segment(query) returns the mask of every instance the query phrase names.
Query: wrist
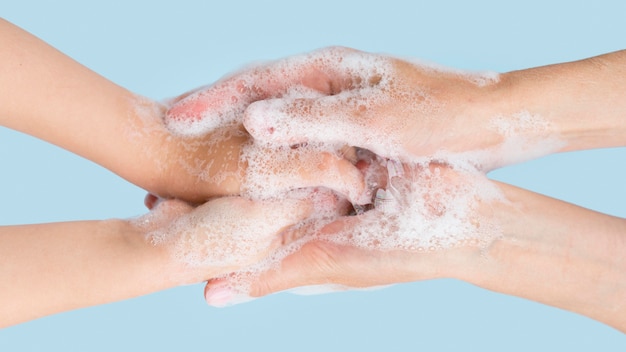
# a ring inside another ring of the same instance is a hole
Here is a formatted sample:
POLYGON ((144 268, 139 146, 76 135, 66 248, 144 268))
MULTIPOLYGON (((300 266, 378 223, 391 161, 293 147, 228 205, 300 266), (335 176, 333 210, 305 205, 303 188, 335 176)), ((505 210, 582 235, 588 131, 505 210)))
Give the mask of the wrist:
POLYGON ((626 269, 622 257, 626 247, 623 240, 626 229, 626 220, 590 211, 573 205, 510 186, 502 184, 501 188, 506 198, 505 202, 494 206, 494 216, 500 225, 502 233, 484 251, 465 280, 476 285, 493 291, 525 298, 585 315, 622 329, 626 328, 620 318, 626 314, 626 269))
POLYGON ((224 273, 223 268, 216 267, 209 265, 198 265, 190 262, 188 256, 193 257, 197 255, 203 258, 212 253, 202 253, 204 243, 196 242, 189 238, 189 231, 194 232, 193 224, 183 222, 182 226, 179 220, 194 208, 181 201, 165 201, 149 213, 137 218, 124 221, 124 225, 128 230, 126 231, 132 239, 128 241, 142 259, 145 274, 143 277, 149 280, 156 280, 161 289, 198 283, 224 273))
POLYGON ((524 74, 519 72, 512 72, 499 75, 498 81, 490 85, 479 87, 473 97, 468 102, 461 118, 456 119, 461 121, 465 139, 473 142, 472 148, 465 149, 475 161, 480 168, 487 171, 500 167, 532 159, 563 150, 565 143, 561 130, 562 126, 557 123, 554 118, 556 112, 551 110, 552 106, 547 107, 541 106, 537 101, 543 94, 538 92, 540 88, 539 83, 531 83, 524 79, 524 74))
POLYGON ((135 219, 125 220, 107 220, 108 224, 116 229, 114 233, 118 233, 127 252, 132 259, 136 273, 136 280, 142 283, 139 285, 150 289, 146 292, 152 292, 178 286, 188 283, 181 279, 181 269, 165 246, 160 246, 153 244, 149 233, 154 230, 157 226, 164 226, 159 223, 163 219, 156 219, 149 213, 141 217, 135 219))
POLYGON ((123 134, 128 143, 138 152, 131 165, 118 173, 129 181, 150 192, 165 197, 170 196, 166 191, 169 183, 166 177, 173 171, 171 151, 175 149, 170 145, 175 144, 175 139, 165 127, 163 120, 166 108, 160 103, 138 95, 131 95, 125 102, 124 109, 128 117, 123 134))
POLYGON ((520 112, 526 112, 542 124, 528 130, 529 140, 541 141, 550 138, 561 140, 561 145, 554 151, 570 151, 597 148, 622 146, 626 145, 626 106, 623 102, 623 93, 626 88, 623 78, 625 74, 622 61, 626 61, 626 52, 619 52, 583 60, 509 72, 501 76, 499 95, 501 103, 497 106, 501 110, 500 115, 508 118, 520 112))

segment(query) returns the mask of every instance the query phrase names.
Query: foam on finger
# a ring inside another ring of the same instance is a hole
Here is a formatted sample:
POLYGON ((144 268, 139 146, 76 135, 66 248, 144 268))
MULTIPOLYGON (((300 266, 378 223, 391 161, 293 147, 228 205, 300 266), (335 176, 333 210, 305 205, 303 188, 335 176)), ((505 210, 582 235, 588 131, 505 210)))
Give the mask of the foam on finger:
POLYGON ((264 199, 271 198, 284 191, 298 188, 324 186, 334 190, 357 203, 369 202, 363 176, 357 168, 341 155, 345 147, 316 144, 307 144, 296 146, 274 146, 253 141, 244 147, 240 157, 240 162, 245 165, 246 172, 241 189, 242 195, 254 199, 264 199))

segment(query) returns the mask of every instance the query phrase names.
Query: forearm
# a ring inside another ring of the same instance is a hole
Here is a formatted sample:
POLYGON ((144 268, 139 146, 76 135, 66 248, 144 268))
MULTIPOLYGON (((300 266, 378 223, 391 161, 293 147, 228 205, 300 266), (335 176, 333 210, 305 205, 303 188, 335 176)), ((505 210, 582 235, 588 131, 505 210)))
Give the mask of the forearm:
POLYGON ((531 126, 523 133, 536 134, 537 139, 555 137, 563 142, 558 151, 568 151, 609 147, 626 146, 626 99, 624 99, 626 90, 626 51, 620 51, 579 61, 559 64, 511 72, 503 75, 495 93, 494 107, 498 110, 497 115, 509 117, 524 112, 535 116, 541 121, 546 123, 542 126, 531 126))
POLYGON ((154 192, 160 192, 164 187, 160 182, 160 175, 167 169, 169 144, 172 142, 160 119, 164 107, 148 99, 140 97, 121 87, 81 65, 39 39, 0 18, 0 108, 0 125, 26 133, 47 141, 91 160, 107 168, 133 183, 154 192))
POLYGON ((44 224, 0 227, 0 304, 0 326, 10 325, 63 311, 121 300, 161 290, 175 285, 168 273, 173 267, 166 265, 167 258, 162 249, 151 245, 133 225, 120 220, 44 224))
POLYGON ((522 297, 582 314, 603 322, 626 332, 626 220, 605 215, 507 185, 501 185, 509 203, 498 207, 497 218, 502 227, 502 237, 496 240, 487 250, 486 259, 480 259, 475 273, 467 280, 488 289, 522 297))

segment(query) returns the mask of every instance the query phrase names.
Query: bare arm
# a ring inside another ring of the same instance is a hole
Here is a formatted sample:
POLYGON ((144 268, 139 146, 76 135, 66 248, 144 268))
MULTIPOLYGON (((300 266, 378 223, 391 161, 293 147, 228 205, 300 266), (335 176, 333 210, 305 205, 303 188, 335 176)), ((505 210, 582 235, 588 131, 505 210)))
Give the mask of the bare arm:
MULTIPOLYGON (((86 221, 0 227, 0 328, 54 313, 126 299, 185 284, 197 283, 244 267, 260 260, 283 243, 281 231, 313 214, 321 204, 300 195, 277 201, 252 201, 236 197, 219 198, 194 209, 185 203, 173 200, 160 202, 150 213, 138 219, 126 220, 86 221)), ((335 198, 328 197, 324 206, 333 209, 335 198)))
MULTIPOLYGON (((242 117, 230 104, 230 96, 221 96, 214 102, 223 110, 219 112, 234 117, 234 123, 217 126, 216 130, 193 136, 183 136, 171 133, 165 126, 164 118, 167 107, 128 91, 76 62, 32 35, 0 18, 0 125, 26 133, 50 142, 100 164, 129 181, 153 193, 166 197, 175 197, 198 203, 217 196, 240 194, 247 185, 246 161, 241 161, 243 150, 251 151, 251 141, 239 122, 242 117)), ((266 161, 272 165, 252 172, 267 172, 265 184, 282 190, 319 185, 321 178, 325 185, 354 198, 363 188, 362 177, 356 168, 338 155, 311 153, 286 149, 282 154, 292 165, 271 157, 266 161), (293 169, 302 171, 294 174, 293 169)), ((260 149, 253 152, 260 154, 277 151, 260 149)), ((183 107, 176 110, 184 117, 188 111, 183 107)), ((204 108, 210 111, 218 108, 210 105, 204 108)))
POLYGON ((476 260, 475 271, 461 278, 488 289, 529 299, 585 315, 626 332, 626 220, 595 212, 561 201, 503 184, 501 188, 510 202, 494 214, 502 226, 503 235, 488 248, 486 261, 476 260))
POLYGON ((58 312, 130 298, 175 286, 172 279, 163 274, 171 270, 166 264, 165 252, 160 248, 150 246, 133 225, 120 220, 93 221, 0 227, 0 280, 2 288, 0 294, 0 326, 4 327, 58 312))
MULTIPOLYGON (((563 143, 556 151, 569 151, 599 148, 626 146, 626 101, 624 97, 626 90, 626 50, 615 52, 574 62, 563 63, 511 72, 501 75, 501 79, 493 91, 486 95, 484 100, 480 101, 485 116, 513 118, 521 112, 527 112, 545 123, 543 126, 520 126, 523 134, 528 134, 529 142, 539 142, 548 137, 560 139, 563 143)), ((490 121, 486 120, 482 125, 486 127, 490 121)))
POLYGON ((161 158, 166 165, 165 155, 161 157, 160 146, 166 151, 168 143, 166 135, 150 124, 159 123, 160 106, 152 101, 135 95, 76 62, 37 38, 4 20, 0 20, 0 101, 0 125, 29 134, 64 148, 96 162, 138 185, 154 192, 164 193, 159 177, 163 171, 155 164, 155 160, 161 158), (154 131, 151 135, 133 133, 132 128, 140 128, 154 131))

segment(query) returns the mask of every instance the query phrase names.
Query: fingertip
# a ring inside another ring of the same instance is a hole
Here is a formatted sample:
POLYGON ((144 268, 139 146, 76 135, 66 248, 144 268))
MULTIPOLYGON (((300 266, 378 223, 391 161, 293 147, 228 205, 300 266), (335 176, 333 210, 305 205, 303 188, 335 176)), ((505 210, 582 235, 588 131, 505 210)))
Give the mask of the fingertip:
POLYGON ((205 300, 208 305, 216 307, 222 307, 227 306, 233 297, 234 296, 233 292, 226 287, 218 284, 212 285, 208 282, 204 289, 205 300))
POLYGON ((178 216, 190 212, 194 208, 186 202, 176 199, 170 199, 158 198, 158 199, 151 210, 152 211, 170 218, 178 216))
POLYGON ((170 108, 166 113, 166 120, 173 121, 197 121, 201 120, 206 110, 208 109, 209 105, 205 100, 199 98, 197 94, 192 94, 184 98, 179 101, 172 106, 170 108))
POLYGON ((256 139, 261 141, 284 145, 293 145, 308 142, 308 137, 312 126, 307 120, 308 110, 306 107, 310 102, 305 99, 270 99, 255 102, 249 105, 244 113, 243 120, 243 124, 247 131, 256 139))
POLYGON ((281 105, 280 100, 271 100, 256 101, 248 106, 244 113, 243 120, 243 125, 251 136, 258 140, 269 142, 275 142, 289 144, 298 143, 296 136, 284 130, 289 130, 289 122, 290 118, 285 112, 281 105))
POLYGON ((371 197, 367 193, 367 185, 363 172, 349 160, 334 156, 331 158, 326 158, 325 162, 329 164, 335 164, 332 166, 336 171, 337 169, 335 181, 334 179, 336 190, 349 199, 352 203, 359 204, 366 204, 371 201, 371 197))
POLYGON ((267 138, 273 134, 273 128, 266 118, 269 108, 267 105, 266 101, 258 101, 249 105, 244 112, 243 120, 243 124, 246 130, 256 139, 260 139, 267 138))
POLYGON ((147 209, 152 210, 157 204, 160 198, 155 195, 151 193, 148 193, 144 198, 144 205, 145 205, 147 209))
POLYGON ((226 277, 221 279, 216 279, 208 281, 205 287, 204 293, 205 299, 208 305, 219 308, 226 307, 247 302, 256 299, 248 294, 235 291, 232 287, 230 287, 226 277))
POLYGON ((359 204, 370 201, 366 195, 366 182, 364 174, 350 161, 330 152, 321 152, 318 150, 309 150, 299 154, 298 165, 300 178, 298 186, 309 188, 323 187, 336 192, 350 201, 359 204))

